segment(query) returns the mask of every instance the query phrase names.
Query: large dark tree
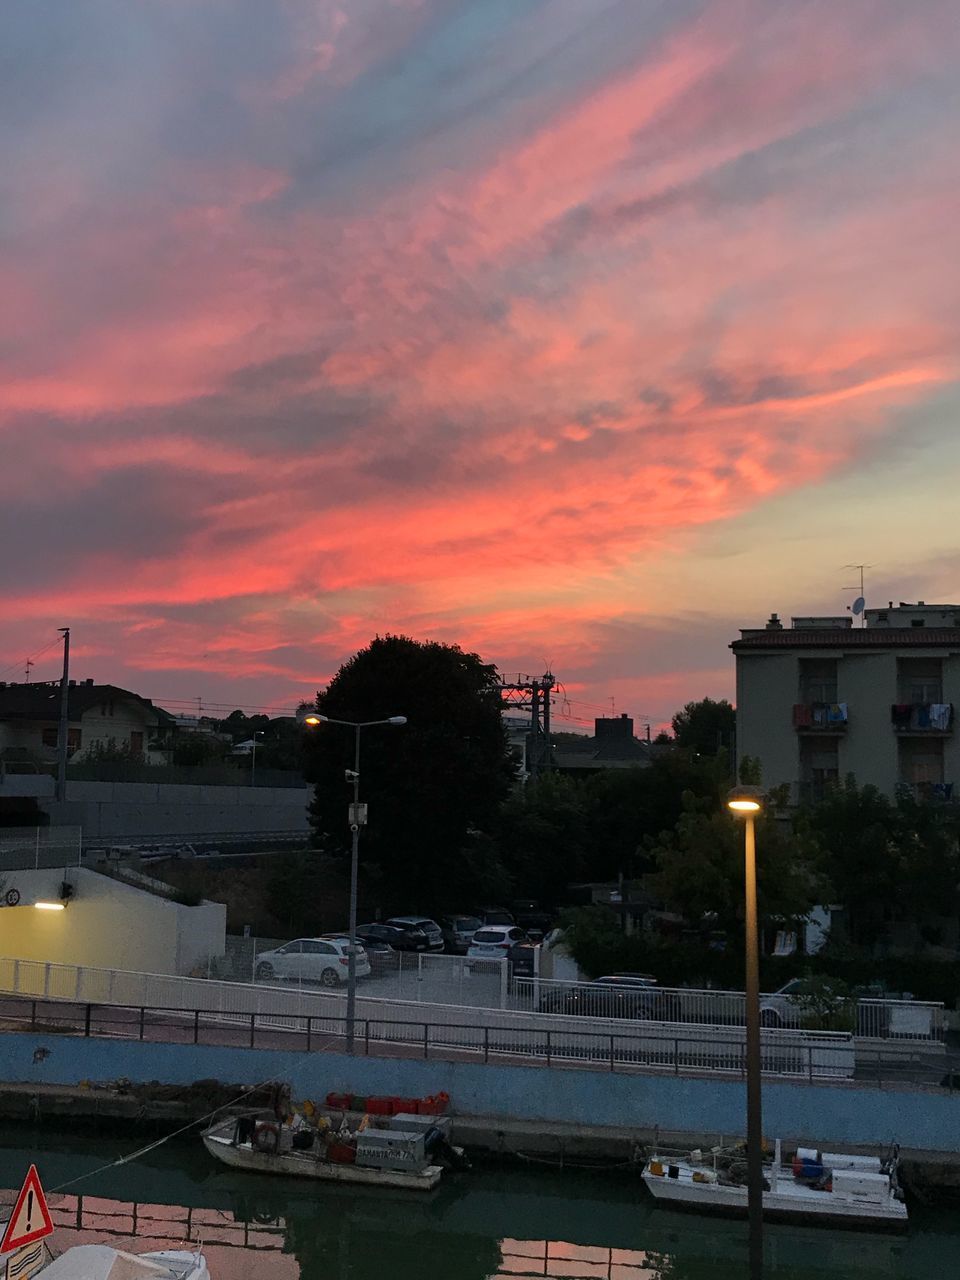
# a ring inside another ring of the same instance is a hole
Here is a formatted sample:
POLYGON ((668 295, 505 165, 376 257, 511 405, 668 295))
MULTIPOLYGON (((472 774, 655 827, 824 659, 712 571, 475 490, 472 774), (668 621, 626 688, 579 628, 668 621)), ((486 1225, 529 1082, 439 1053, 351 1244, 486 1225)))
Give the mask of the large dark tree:
MULTIPOLYGON (((369 822, 360 835, 361 863, 368 872, 367 884, 379 884, 378 896, 388 909, 426 910, 454 904, 456 896, 469 894, 488 869, 478 866, 479 833, 491 829, 514 772, 501 722, 499 682, 495 668, 455 646, 390 635, 378 638, 343 665, 316 702, 321 714, 352 722, 407 716, 406 726, 377 726, 361 730, 360 799, 369 805, 369 822)), ((322 723, 307 740, 307 777, 317 785, 311 815, 317 844, 327 852, 346 853, 350 843, 346 809, 352 794, 344 772, 353 767, 354 731, 338 725, 322 723)))
POLYGON ((707 697, 699 701, 688 703, 672 717, 672 725, 677 745, 701 755, 716 755, 722 750, 730 751, 733 745, 735 729, 735 708, 726 700, 715 701, 707 697))
POLYGON ((919 803, 906 792, 891 800, 870 784, 860 788, 853 777, 848 777, 817 804, 797 814, 797 829, 811 836, 819 850, 819 866, 831 885, 832 900, 846 907, 849 934, 853 942, 870 946, 886 941, 892 923, 914 924, 921 938, 960 910, 960 847, 957 820, 948 807, 919 803))

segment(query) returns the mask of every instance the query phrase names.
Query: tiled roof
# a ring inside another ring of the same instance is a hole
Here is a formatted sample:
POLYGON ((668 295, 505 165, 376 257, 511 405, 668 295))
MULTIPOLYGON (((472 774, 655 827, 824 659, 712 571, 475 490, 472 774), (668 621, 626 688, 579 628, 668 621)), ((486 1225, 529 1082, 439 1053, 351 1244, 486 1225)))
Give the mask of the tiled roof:
MULTIPOLYGON (((0 684, 0 719, 23 719, 53 722, 59 719, 60 699, 60 682, 0 684)), ((88 709, 106 702, 127 700, 136 702, 157 716, 160 723, 173 722, 168 713, 141 696, 116 686, 80 683, 68 687, 68 717, 72 722, 80 719, 88 709)))
POLYGON ((960 628, 909 628, 870 627, 853 629, 818 628, 766 630, 745 636, 732 642, 729 647, 736 653, 743 651, 773 648, 870 648, 887 649, 901 647, 939 647, 960 648, 960 628))

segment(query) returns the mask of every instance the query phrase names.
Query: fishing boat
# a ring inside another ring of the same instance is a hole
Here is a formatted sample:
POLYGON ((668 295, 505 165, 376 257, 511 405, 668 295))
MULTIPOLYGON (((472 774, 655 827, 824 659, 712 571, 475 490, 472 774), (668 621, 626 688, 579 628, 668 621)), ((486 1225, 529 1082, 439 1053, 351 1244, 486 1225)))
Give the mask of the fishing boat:
POLYGON ((24 1270, 23 1274, 38 1277, 42 1280, 210 1280, 210 1273, 201 1251, 167 1250, 136 1255, 106 1245, 89 1244, 71 1247, 37 1271, 24 1270))
POLYGON ((328 1115, 312 1109, 279 1118, 276 1114, 243 1115, 221 1121, 204 1131, 201 1138, 209 1153, 232 1168, 333 1182, 430 1191, 438 1185, 445 1168, 466 1167, 463 1153, 449 1144, 450 1121, 447 1117, 411 1115, 375 1116, 355 1114, 328 1115))
MULTIPOLYGON (((889 1159, 830 1153, 800 1147, 789 1165, 782 1164, 780 1140, 776 1141, 773 1161, 764 1165, 763 1216, 768 1219, 837 1226, 906 1230, 909 1215, 898 1180, 898 1153, 895 1148, 889 1159)), ((641 1177, 655 1199, 673 1207, 696 1211, 746 1215, 747 1209, 746 1162, 742 1148, 732 1151, 716 1148, 709 1152, 694 1151, 685 1158, 655 1155, 648 1160, 641 1177)))

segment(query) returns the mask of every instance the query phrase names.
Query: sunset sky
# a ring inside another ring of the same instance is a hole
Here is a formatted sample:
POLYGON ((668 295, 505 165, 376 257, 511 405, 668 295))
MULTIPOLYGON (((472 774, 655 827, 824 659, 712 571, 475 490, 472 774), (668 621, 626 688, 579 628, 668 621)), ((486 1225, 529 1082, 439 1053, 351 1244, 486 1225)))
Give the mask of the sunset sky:
POLYGON ((960 4, 955 0, 78 0, 5 0, 0 18, 0 341, 2 678, 57 677, 56 626, 71 625, 75 676, 110 680, 163 702, 282 709, 315 692, 350 654, 384 631, 460 643, 511 674, 552 669, 566 688, 573 727, 610 708, 660 722, 688 698, 733 695, 729 640, 770 613, 843 612, 856 576, 845 563, 867 562, 867 601, 960 598, 957 536, 960 164, 960 4))

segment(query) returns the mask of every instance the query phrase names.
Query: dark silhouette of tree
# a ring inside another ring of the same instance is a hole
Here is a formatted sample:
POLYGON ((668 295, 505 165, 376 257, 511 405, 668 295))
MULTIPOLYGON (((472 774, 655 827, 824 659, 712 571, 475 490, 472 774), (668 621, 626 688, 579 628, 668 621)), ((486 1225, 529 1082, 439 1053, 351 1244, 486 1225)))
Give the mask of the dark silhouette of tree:
POLYGON ((731 751, 734 742, 735 726, 735 708, 726 700, 715 701, 707 697, 702 700, 688 703, 672 717, 672 725, 677 745, 701 755, 716 755, 722 750, 731 751))
MULTIPOLYGON (((369 822, 360 835, 361 862, 379 878, 383 898, 420 910, 448 901, 457 892, 469 893, 486 855, 478 834, 492 829, 515 774, 501 721, 499 683, 495 668, 456 646, 389 635, 378 638, 343 665, 316 701, 320 714, 353 722, 407 716, 405 727, 379 726, 361 730, 360 799, 369 805, 369 822)), ((351 845, 346 810, 352 794, 343 772, 353 767, 354 733, 350 728, 322 723, 306 740, 307 777, 316 784, 311 813, 316 842, 325 852, 346 853, 351 845)))

